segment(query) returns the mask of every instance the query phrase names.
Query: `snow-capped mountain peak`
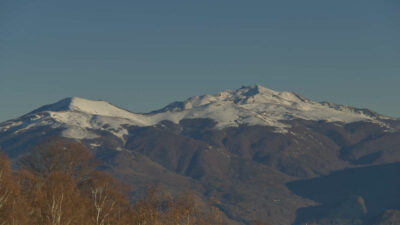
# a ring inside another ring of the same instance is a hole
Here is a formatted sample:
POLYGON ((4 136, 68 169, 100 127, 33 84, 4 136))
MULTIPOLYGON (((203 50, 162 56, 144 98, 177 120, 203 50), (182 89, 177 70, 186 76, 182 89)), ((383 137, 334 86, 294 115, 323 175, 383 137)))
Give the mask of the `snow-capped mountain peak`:
POLYGON ((259 85, 254 85, 250 86, 244 86, 239 89, 235 90, 226 90, 218 93, 214 95, 208 95, 198 96, 192 97, 182 102, 175 102, 158 111, 152 112, 155 113, 170 111, 180 111, 192 109, 206 106, 210 104, 221 104, 225 103, 237 105, 256 104, 266 104, 270 103, 281 104, 293 104, 297 102, 309 102, 309 100, 294 93, 290 92, 279 92, 263 87, 259 85))
POLYGON ((177 123, 184 119, 206 118, 214 120, 216 124, 215 129, 221 129, 227 127, 236 127, 240 125, 257 125, 274 127, 277 132, 287 132, 291 126, 286 122, 295 119, 348 123, 359 121, 368 121, 386 126, 383 120, 391 118, 381 116, 368 110, 364 110, 335 104, 314 102, 292 92, 280 92, 268 89, 258 85, 240 87, 236 90, 228 90, 212 95, 195 96, 181 102, 175 102, 160 110, 144 114, 133 113, 112 105, 105 101, 98 101, 75 97, 67 98, 53 104, 44 106, 18 119, 0 124, 0 131, 14 130, 20 132, 34 126, 43 126, 47 125, 64 128, 63 136, 74 138, 92 138, 96 136, 92 130, 105 130, 123 139, 124 135, 128 134, 127 127, 132 126, 150 126, 155 125, 162 121, 167 120, 177 123))
POLYGON ((100 100, 91 100, 83 98, 77 97, 70 97, 61 100, 53 104, 43 106, 29 114, 47 111, 57 112, 66 111, 72 111, 85 113, 93 115, 97 115, 113 117, 131 117, 133 113, 123 109, 117 107, 113 105, 108 102, 100 100))
POLYGON ((53 128, 63 128, 62 134, 64 137, 80 139, 98 137, 90 130, 105 130, 119 137, 123 138, 123 135, 127 134, 127 130, 123 127, 124 123, 128 125, 147 126, 148 124, 144 115, 133 113, 115 106, 105 101, 97 100, 92 100, 76 97, 69 97, 61 100, 53 104, 43 106, 17 119, 8 121, 0 124, 0 132, 5 131, 22 132, 33 127, 50 126, 53 128))

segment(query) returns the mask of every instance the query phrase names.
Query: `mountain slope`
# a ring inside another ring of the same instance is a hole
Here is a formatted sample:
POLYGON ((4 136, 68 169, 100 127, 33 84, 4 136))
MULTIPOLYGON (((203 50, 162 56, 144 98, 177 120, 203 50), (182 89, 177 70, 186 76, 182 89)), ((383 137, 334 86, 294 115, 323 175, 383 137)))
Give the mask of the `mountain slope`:
MULTIPOLYGON (((204 199, 211 197, 219 201, 218 206, 227 216, 238 224, 248 224, 255 219, 264 219, 278 225, 315 221, 326 221, 325 218, 315 218, 306 213, 317 210, 319 215, 327 215, 328 219, 344 216, 343 211, 350 206, 359 210, 359 198, 366 201, 360 206, 367 211, 373 201, 368 192, 357 193, 358 188, 350 188, 342 202, 326 201, 333 192, 313 189, 313 185, 307 185, 307 192, 300 191, 289 184, 320 177, 329 180, 348 180, 348 173, 335 173, 339 170, 349 170, 361 167, 370 168, 374 172, 377 165, 400 162, 399 120, 383 116, 365 109, 361 109, 330 103, 318 103, 290 92, 278 92, 258 86, 250 86, 231 91, 224 91, 217 94, 193 97, 181 102, 175 102, 162 109, 144 114, 133 113, 102 101, 96 101, 73 97, 37 109, 21 117, 0 124, 0 146, 14 161, 38 143, 56 137, 64 137, 79 141, 91 148, 98 158, 104 160, 103 168, 133 186, 139 192, 147 185, 162 184, 174 193, 191 189, 204 199), (308 193, 319 193, 317 197, 308 193)), ((378 209, 373 209, 368 215, 369 220, 390 206, 383 202, 378 209)), ((371 177, 363 177, 363 182, 379 180, 375 172, 371 177)), ((357 214, 355 220, 362 222, 364 214, 357 214)))

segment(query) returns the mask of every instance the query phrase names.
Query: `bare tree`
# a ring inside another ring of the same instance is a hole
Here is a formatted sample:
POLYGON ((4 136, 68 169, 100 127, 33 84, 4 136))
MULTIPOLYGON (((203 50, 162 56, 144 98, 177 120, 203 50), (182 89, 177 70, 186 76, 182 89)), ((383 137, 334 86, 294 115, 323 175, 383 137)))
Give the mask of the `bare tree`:
POLYGON ((31 222, 30 224, 55 225, 64 225, 87 224, 85 218, 88 201, 81 193, 77 186, 76 180, 68 174, 61 172, 52 172, 45 177, 40 177, 28 171, 20 171, 19 175, 20 184, 25 201, 29 204, 29 210, 26 212, 29 216, 31 222))
POLYGON ((52 172, 46 179, 43 186, 42 213, 42 217, 44 224, 51 225, 62 225, 79 224, 85 212, 85 208, 81 206, 85 205, 85 199, 81 197, 80 192, 77 187, 77 185, 73 177, 65 173, 61 172, 52 172))
POLYGON ((11 172, 10 162, 6 156, 0 153, 0 225, 21 225, 26 223, 28 218, 24 213, 26 206, 21 199, 20 190, 15 178, 11 172))
POLYGON ((184 225, 197 224, 201 218, 200 201, 194 194, 187 192, 175 198, 168 201, 165 214, 166 214, 165 219, 165 224, 176 225, 174 224, 184 225))
POLYGON ((129 209, 129 203, 126 199, 125 189, 123 185, 113 178, 111 175, 104 172, 96 171, 91 176, 85 183, 81 185, 81 189, 90 200, 88 206, 90 211, 90 215, 92 223, 96 225, 114 225, 123 224, 124 218, 122 218, 126 216, 129 209))

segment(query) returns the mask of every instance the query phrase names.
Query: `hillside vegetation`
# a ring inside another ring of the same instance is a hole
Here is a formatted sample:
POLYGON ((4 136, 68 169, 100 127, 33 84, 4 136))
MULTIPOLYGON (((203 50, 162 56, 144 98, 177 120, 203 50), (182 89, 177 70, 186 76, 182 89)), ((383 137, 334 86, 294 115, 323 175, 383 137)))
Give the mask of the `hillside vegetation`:
MULTIPOLYGON (((5 155, 0 154, 0 225, 84 225, 218 225, 229 224, 218 208, 214 206, 214 199, 205 201, 188 192, 175 196, 156 188, 149 188, 142 197, 133 201, 129 197, 129 187, 121 183, 105 172, 96 170, 98 163, 89 149, 79 143, 58 139, 42 144, 26 155, 18 160, 16 172, 11 169, 11 163, 5 155)), ((254 224, 263 224, 259 221, 254 224)))

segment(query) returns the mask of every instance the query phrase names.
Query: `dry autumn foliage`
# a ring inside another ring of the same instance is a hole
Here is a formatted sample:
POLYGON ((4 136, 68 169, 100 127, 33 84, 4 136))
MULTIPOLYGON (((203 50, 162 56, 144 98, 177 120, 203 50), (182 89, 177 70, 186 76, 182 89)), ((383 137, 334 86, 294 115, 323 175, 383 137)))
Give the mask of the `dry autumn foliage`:
POLYGON ((202 200, 191 193, 184 193, 176 197, 166 194, 155 188, 149 188, 144 197, 132 203, 129 201, 127 188, 107 173, 95 169, 96 161, 89 149, 78 143, 61 139, 57 139, 39 146, 19 161, 20 169, 13 173, 10 166, 10 162, 6 156, 0 154, 0 225, 127 225, 223 225, 228 224, 225 220, 215 201, 209 200, 208 204, 204 204, 202 200))
POLYGON ((28 222, 28 218, 25 214, 25 210, 26 206, 21 196, 20 190, 15 177, 11 172, 10 163, 6 156, 5 156, 0 153, 0 225, 13 225, 24 224, 28 222))

